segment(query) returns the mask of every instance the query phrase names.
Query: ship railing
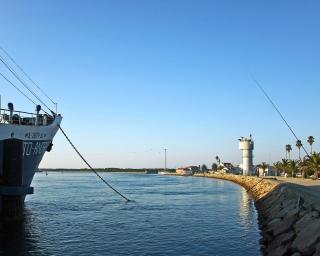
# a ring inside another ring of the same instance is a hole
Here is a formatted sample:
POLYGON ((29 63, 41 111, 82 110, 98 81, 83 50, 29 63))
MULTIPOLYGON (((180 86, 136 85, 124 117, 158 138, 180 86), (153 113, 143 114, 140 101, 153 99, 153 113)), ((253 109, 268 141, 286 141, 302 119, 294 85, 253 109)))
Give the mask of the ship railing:
POLYGON ((51 116, 46 114, 40 114, 21 111, 11 111, 7 109, 0 109, 0 124, 11 124, 20 125, 41 126, 45 126, 49 125, 53 122, 54 118, 54 117, 51 116))

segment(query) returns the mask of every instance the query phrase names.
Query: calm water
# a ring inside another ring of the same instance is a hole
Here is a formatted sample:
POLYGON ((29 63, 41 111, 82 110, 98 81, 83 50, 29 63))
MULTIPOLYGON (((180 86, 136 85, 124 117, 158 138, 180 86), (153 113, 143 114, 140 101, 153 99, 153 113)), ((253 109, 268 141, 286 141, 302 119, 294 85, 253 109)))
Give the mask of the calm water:
POLYGON ((243 188, 230 182, 204 178, 133 174, 102 174, 135 202, 125 203, 108 189, 92 173, 58 173, 50 172, 48 176, 43 173, 38 173, 34 180, 35 194, 27 198, 25 220, 22 224, 14 226, 1 226, 1 248, 4 255, 167 255, 259 255, 259 230, 257 224, 257 215, 252 199, 243 188))

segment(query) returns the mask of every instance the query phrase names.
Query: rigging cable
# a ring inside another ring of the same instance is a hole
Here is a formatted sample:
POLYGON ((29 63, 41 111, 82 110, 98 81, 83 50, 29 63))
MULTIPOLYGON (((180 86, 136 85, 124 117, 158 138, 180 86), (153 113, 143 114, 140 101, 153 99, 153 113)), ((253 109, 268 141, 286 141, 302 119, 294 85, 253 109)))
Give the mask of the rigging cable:
MULTIPOLYGON (((252 78, 253 80, 257 86, 262 92, 274 108, 284 122, 296 139, 297 140, 299 140, 298 136, 296 134, 293 130, 292 128, 286 120, 282 113, 281 113, 279 109, 266 92, 259 82, 253 77, 252 78)), ((303 145, 302 146, 302 147, 305 152, 308 157, 309 155, 309 154, 303 145)))
MULTIPOLYGON (((132 200, 129 200, 129 199, 116 189, 106 180, 94 169, 82 155, 71 141, 64 131, 61 127, 62 126, 58 125, 59 128, 69 143, 75 151, 84 162, 96 175, 98 177, 111 189, 123 198, 128 202, 132 200)), ((33 92, 23 79, 17 74, 14 70, 4 59, 0 54, 0 60, 7 68, 20 82, 28 91, 53 113, 54 113, 38 96, 35 92, 33 92)), ((26 73, 14 60, 0 45, 0 48, 7 56, 20 70, 45 96, 54 104, 57 104, 34 82, 26 73)), ((37 105, 33 100, 29 97, 13 83, 4 75, 0 72, 0 76, 1 76, 17 90, 34 104, 37 105)))
POLYGON ((51 97, 49 97, 39 85, 28 75, 20 65, 16 63, 16 62, 13 58, 4 48, 0 46, 0 50, 2 50, 5 54, 18 68, 33 84, 37 87, 39 91, 41 91, 43 95, 49 99, 55 106, 56 102, 53 101, 51 97))
POLYGON ((126 200, 128 202, 132 201, 129 199, 116 189, 107 181, 94 169, 82 155, 71 141, 64 131, 61 127, 62 126, 58 125, 59 128, 69 143, 75 151, 84 162, 90 169, 90 170, 94 172, 96 176, 102 180, 106 185, 116 193, 126 200))
POLYGON ((29 97, 21 90, 14 84, 4 75, 0 72, 0 76, 1 76, 9 83, 24 96, 35 105, 38 105, 29 97))
POLYGON ((3 58, 0 54, 0 60, 7 68, 20 82, 37 100, 41 103, 50 111, 54 113, 41 99, 37 96, 37 94, 33 92, 30 88, 24 81, 11 67, 3 58))

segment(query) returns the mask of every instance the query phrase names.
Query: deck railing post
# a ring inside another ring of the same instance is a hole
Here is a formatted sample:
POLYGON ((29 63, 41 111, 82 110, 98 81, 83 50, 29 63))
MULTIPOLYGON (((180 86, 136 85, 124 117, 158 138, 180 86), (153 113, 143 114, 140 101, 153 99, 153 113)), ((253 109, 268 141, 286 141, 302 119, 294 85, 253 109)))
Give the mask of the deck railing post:
POLYGON ((47 116, 45 113, 43 116, 43 125, 46 126, 47 124, 47 116))
POLYGON ((12 103, 8 103, 8 108, 10 112, 9 115, 9 122, 11 125, 12 121, 14 107, 12 103))

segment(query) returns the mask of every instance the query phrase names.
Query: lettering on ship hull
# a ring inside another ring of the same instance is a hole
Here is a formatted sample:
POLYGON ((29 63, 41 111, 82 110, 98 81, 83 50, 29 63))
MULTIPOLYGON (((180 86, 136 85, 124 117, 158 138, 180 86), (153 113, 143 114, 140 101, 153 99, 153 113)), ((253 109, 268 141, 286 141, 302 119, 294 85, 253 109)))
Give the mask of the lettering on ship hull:
POLYGON ((43 139, 47 137, 47 134, 46 133, 36 132, 27 132, 29 133, 25 133, 25 138, 30 139, 43 139))
POLYGON ((30 156, 43 155, 46 151, 50 143, 50 141, 35 141, 37 142, 31 141, 24 141, 23 144, 23 156, 30 156))

